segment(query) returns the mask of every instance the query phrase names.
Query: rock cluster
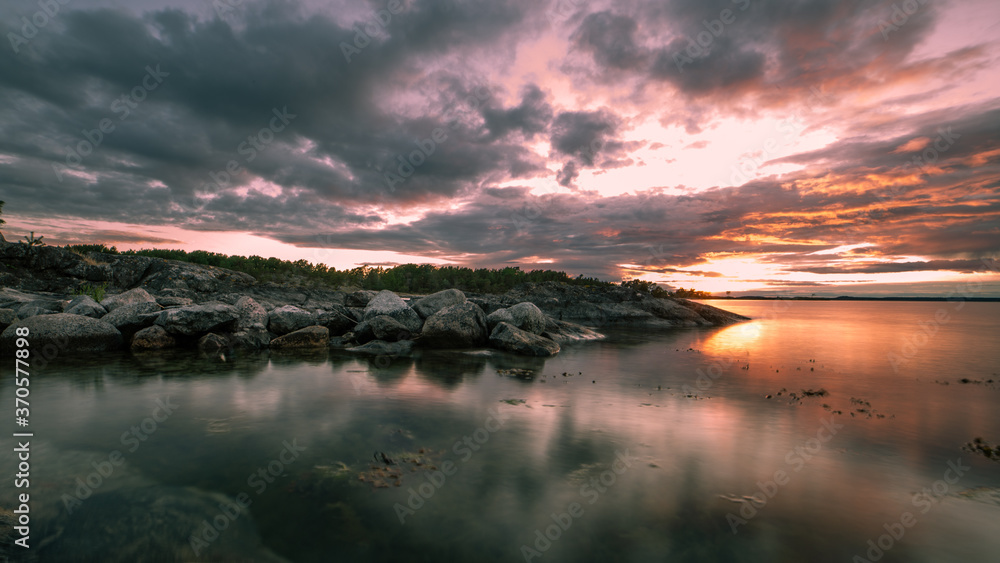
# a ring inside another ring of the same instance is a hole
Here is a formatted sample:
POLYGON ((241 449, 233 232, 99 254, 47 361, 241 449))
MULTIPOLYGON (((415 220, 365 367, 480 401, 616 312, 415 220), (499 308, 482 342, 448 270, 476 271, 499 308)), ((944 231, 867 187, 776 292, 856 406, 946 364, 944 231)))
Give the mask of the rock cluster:
POLYGON ((258 283, 251 276, 218 268, 138 256, 92 254, 86 258, 59 247, 27 248, 24 244, 0 242, 0 348, 14 348, 17 327, 30 329, 32 346, 58 352, 101 352, 126 348, 137 352, 186 346, 210 355, 229 354, 237 350, 337 348, 364 355, 407 355, 415 348, 476 348, 485 346, 529 356, 550 356, 559 352, 562 344, 603 338, 588 326, 640 326, 667 327, 723 325, 745 319, 710 306, 681 300, 658 299, 624 288, 566 286, 558 283, 525 284, 503 295, 467 295, 455 288, 408 300, 390 291, 341 291, 258 283), (93 282, 103 282, 108 294, 99 301, 82 292, 93 282))

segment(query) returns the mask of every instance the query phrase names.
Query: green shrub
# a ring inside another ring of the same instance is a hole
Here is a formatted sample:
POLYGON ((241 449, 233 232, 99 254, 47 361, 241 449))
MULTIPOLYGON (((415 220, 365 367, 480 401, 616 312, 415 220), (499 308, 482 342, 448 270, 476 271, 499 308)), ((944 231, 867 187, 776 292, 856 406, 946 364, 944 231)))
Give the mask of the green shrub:
POLYGON ((78 288, 74 293, 74 295, 88 295, 96 301, 99 302, 104 299, 107 287, 107 282, 95 285, 85 284, 78 288))

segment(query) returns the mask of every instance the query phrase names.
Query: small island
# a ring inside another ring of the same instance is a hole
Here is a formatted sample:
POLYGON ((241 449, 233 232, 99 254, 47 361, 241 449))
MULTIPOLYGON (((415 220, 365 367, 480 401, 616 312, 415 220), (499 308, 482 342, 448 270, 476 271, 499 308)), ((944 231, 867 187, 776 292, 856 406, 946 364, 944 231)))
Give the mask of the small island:
POLYGON ((333 348, 361 355, 403 357, 418 349, 461 349, 490 348, 521 355, 544 357, 559 353, 561 346, 604 338, 599 329, 607 327, 638 327, 658 329, 722 326, 748 319, 721 309, 666 294, 658 288, 627 282, 619 285, 554 273, 552 281, 526 281, 500 293, 465 291, 455 286, 428 294, 332 286, 322 280, 291 276, 279 281, 262 281, 251 274, 212 265, 132 253, 123 254, 101 246, 80 249, 0 241, 0 344, 6 349, 13 347, 18 327, 27 327, 42 350, 88 353, 127 350, 139 353, 175 348, 191 348, 208 355, 230 355, 240 351, 333 348))

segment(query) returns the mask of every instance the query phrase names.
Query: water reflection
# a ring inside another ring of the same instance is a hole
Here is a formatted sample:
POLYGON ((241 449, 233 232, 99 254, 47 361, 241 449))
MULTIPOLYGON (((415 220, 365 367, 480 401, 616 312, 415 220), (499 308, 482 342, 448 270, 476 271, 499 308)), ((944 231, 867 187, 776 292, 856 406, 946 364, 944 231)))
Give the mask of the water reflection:
MULTIPOLYGON (((174 491, 188 487, 229 497, 251 491, 254 528, 263 546, 290 561, 396 561, 410 553, 434 561, 506 561, 523 559, 523 545, 544 553, 538 561, 849 561, 909 509, 919 521, 880 561, 990 561, 1000 544, 993 530, 1000 512, 1000 465, 960 449, 976 435, 999 442, 998 385, 985 383, 1000 369, 1000 354, 988 344, 991 333, 979 318, 954 323, 898 374, 886 365, 885 354, 899 343, 891 329, 902 320, 924 318, 929 310, 897 311, 893 320, 866 305, 851 311, 795 302, 778 317, 745 310, 756 322, 715 330, 685 330, 660 335, 616 330, 610 340, 567 349, 553 359, 524 358, 496 353, 437 352, 383 361, 343 353, 242 355, 224 359, 199 359, 185 353, 125 354, 59 365, 32 383, 37 437, 39 531, 77 525, 59 500, 112 451, 123 448, 120 435, 150 416, 156 401, 168 397, 179 406, 100 488, 100 494, 155 486, 174 491), (289 439, 307 447, 260 495, 247 486, 248 477, 272 461, 289 439), (913 493, 932 486, 958 457, 971 468, 951 489, 931 498, 926 514, 913 504, 913 493), (377 451, 396 461, 401 475, 378 486, 368 479, 377 451), (538 540, 574 502, 583 510, 555 539, 538 540), (936 354, 960 341, 970 358, 945 370, 936 354), (842 425, 826 442, 815 441, 831 424, 842 425), (401 522, 397 506, 420 505, 401 522), (621 455, 628 455, 627 471, 613 472, 621 455), (436 475, 448 462, 456 469, 442 480, 436 475), (520 378, 507 370, 532 370, 520 378), (778 486, 779 470, 789 478, 778 486)), ((218 561, 237 557, 231 543, 219 543, 218 561)), ((114 550, 93 533, 93 549, 114 550)), ((15 471, 10 458, 3 457, 0 471, 15 471)), ((9 397, 11 381, 3 378, 0 391, 9 397)), ((125 504, 119 495, 101 502, 125 504)), ((10 507, 9 487, 0 501, 10 507)))

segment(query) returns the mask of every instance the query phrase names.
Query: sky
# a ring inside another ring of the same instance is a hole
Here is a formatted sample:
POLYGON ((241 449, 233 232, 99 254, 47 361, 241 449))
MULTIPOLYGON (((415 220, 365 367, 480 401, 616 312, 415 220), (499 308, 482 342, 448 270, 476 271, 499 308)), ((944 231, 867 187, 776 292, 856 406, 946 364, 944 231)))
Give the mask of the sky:
POLYGON ((0 7, 0 191, 8 241, 33 231, 50 244, 104 243, 121 249, 158 247, 309 260, 338 268, 416 263, 560 270, 614 281, 634 278, 731 294, 1000 296, 1000 17, 996 0, 819 1, 711 0, 387 0, 341 2, 301 0, 7 0, 0 7))

